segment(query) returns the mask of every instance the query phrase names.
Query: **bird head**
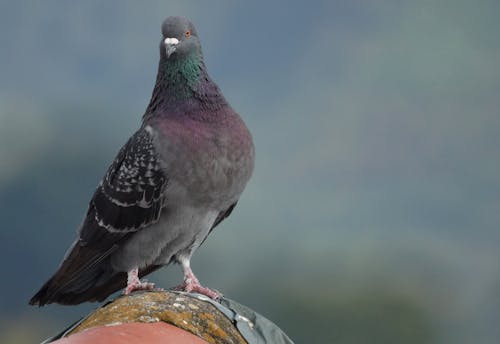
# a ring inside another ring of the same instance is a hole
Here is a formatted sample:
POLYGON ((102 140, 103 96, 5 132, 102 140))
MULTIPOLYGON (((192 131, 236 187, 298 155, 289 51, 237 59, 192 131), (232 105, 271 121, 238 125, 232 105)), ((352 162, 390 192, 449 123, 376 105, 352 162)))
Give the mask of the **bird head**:
POLYGON ((161 57, 166 59, 181 58, 185 57, 194 53, 201 56, 201 47, 195 27, 188 19, 178 16, 173 16, 166 18, 162 25, 162 32, 163 36, 160 45, 160 49, 161 57))

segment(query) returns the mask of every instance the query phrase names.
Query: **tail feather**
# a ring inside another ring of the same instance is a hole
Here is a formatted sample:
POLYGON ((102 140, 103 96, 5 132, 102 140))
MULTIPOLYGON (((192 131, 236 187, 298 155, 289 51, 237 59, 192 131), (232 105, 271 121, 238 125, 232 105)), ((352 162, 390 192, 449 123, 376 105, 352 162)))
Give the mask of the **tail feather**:
POLYGON ((105 252, 100 252, 75 243, 57 271, 42 287, 33 297, 29 303, 33 305, 37 305, 41 306, 53 302, 64 304, 77 304, 86 301, 102 301, 110 294, 121 288, 122 284, 126 283, 126 274, 114 273, 109 264, 109 255, 113 252, 115 248, 110 249, 105 252), (96 288, 96 281, 106 281, 96 288))
MULTIPOLYGON (((67 305, 73 305, 88 301, 91 302, 100 302, 106 299, 110 295, 126 286, 127 282, 127 272, 117 272, 112 269, 109 262, 109 255, 113 252, 115 248, 106 252, 97 252, 87 247, 75 244, 56 272, 29 301, 29 304, 41 306, 52 303, 57 303, 67 305)), ((141 277, 150 273, 160 267, 159 265, 151 265, 139 271, 139 276, 141 277)))

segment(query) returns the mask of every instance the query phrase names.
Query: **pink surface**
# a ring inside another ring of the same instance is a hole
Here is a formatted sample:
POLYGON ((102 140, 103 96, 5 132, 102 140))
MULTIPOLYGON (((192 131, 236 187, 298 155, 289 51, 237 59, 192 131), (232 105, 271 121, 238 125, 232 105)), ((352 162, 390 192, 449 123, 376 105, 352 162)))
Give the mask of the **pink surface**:
POLYGON ((167 344, 171 343, 184 344, 204 344, 209 343, 204 340, 188 332, 166 323, 161 322, 155 323, 129 323, 120 325, 99 327, 91 328, 54 342, 58 344, 71 344, 104 343, 114 344, 137 343, 162 343, 167 344))

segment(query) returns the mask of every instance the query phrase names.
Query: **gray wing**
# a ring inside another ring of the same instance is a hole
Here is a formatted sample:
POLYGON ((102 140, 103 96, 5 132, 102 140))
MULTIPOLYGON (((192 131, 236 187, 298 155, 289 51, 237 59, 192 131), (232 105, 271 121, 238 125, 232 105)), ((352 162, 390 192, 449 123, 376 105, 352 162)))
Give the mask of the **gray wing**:
POLYGON ((135 232, 158 221, 165 201, 165 189, 167 185, 167 178, 161 169, 156 150, 154 146, 152 137, 148 131, 141 129, 133 135, 120 151, 97 188, 90 203, 86 218, 80 232, 80 239, 82 244, 92 246, 103 246, 108 247, 114 243, 118 237, 122 237, 129 233, 135 232))
POLYGON ((219 213, 214 223, 210 229, 209 233, 218 225, 230 215, 235 207, 237 203, 237 200, 236 202, 232 204, 229 208, 219 213))
MULTIPOLYGON (((97 188, 90 202, 86 216, 80 230, 79 239, 73 244, 56 273, 41 288, 30 301, 30 304, 42 305, 47 303, 56 302, 64 304, 75 304, 87 301, 100 301, 126 284, 126 273, 115 274, 110 268, 107 259, 119 246, 125 240, 134 233, 158 221, 165 201, 165 191, 167 184, 167 178, 161 169, 151 135, 147 130, 139 129, 122 148, 97 188)), ((154 270, 157 266, 152 266, 139 273, 142 275, 154 270)))

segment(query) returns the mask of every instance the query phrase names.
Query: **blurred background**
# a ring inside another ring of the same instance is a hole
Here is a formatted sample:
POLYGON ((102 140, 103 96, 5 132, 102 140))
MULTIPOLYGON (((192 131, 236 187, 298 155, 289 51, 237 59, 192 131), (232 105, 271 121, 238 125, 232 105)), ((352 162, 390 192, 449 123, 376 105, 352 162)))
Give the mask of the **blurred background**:
MULTIPOLYGON (((60 330, 98 305, 28 307, 27 301, 56 268, 74 236, 95 187, 122 144, 137 129, 151 93, 156 74, 161 23, 167 15, 184 15, 193 20, 201 37, 208 70, 235 109, 242 115, 254 135, 257 156, 255 173, 233 215, 218 228, 194 256, 192 264, 201 281, 269 317, 298 343, 498 343, 500 339, 500 42, 500 2, 484 0, 365 1, 359 0, 294 2, 240 1, 100 1, 70 2, 49 0, 0 2, 0 201, 2 281, 0 285, 0 343, 35 343, 60 330)), ((166 287, 181 283, 181 269, 172 265, 149 278, 166 287)))

